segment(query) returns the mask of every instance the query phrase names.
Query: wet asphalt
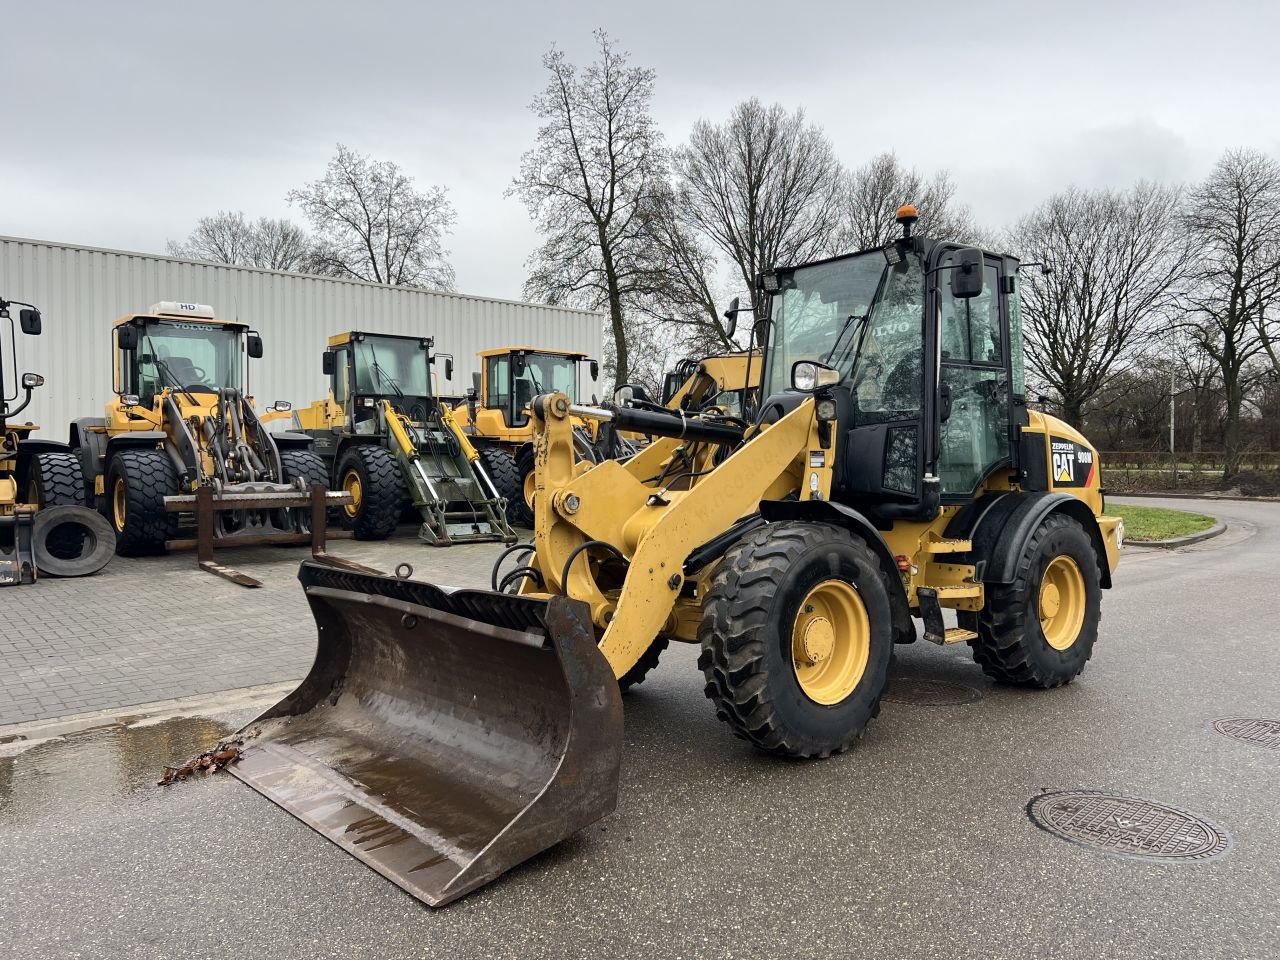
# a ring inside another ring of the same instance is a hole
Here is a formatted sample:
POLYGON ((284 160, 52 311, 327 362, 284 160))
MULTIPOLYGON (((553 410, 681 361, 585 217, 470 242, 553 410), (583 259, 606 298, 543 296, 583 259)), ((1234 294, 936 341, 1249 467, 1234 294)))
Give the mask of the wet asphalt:
POLYGON ((1079 680, 1057 691, 1028 692, 991 685, 961 648, 899 647, 894 678, 943 680, 976 688, 982 698, 956 707, 888 702, 861 746, 827 762, 787 762, 761 756, 730 735, 703 697, 693 647, 674 647, 647 682, 627 697, 623 782, 618 812, 451 907, 433 912, 240 783, 223 774, 162 789, 152 785, 164 763, 187 758, 253 714, 242 706, 224 715, 98 729, 25 749, 0 746, 0 957, 85 958, 705 957, 1270 958, 1280 953, 1280 751, 1230 739, 1211 728, 1216 717, 1280 717, 1280 503, 1186 503, 1229 522, 1226 535, 1176 552, 1128 550, 1104 609, 1095 657, 1079 680), (1157 800, 1204 816, 1231 833, 1231 850, 1209 863, 1162 864, 1121 858, 1067 843, 1033 826, 1024 808, 1042 790, 1100 789, 1157 800))

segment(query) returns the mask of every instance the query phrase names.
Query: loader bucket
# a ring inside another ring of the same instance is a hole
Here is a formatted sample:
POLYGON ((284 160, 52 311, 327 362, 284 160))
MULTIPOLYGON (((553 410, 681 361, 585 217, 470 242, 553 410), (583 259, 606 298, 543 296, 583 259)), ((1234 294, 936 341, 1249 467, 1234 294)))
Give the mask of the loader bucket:
POLYGON ((452 590, 389 576, 358 573, 307 560, 299 574, 318 627, 319 644, 312 670, 297 690, 241 731, 245 748, 232 773, 417 898, 433 906, 443 906, 611 812, 616 805, 622 734, 622 709, 618 685, 596 642, 586 605, 561 597, 545 600, 472 590, 452 590))

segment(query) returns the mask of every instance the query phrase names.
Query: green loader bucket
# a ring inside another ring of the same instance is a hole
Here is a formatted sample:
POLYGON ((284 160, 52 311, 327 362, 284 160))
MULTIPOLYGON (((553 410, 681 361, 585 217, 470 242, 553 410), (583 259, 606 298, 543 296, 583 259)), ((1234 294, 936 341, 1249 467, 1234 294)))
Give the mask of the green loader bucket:
POLYGON ((307 560, 299 574, 319 630, 318 651, 310 673, 297 690, 243 729, 244 750, 229 771, 417 898, 440 907, 490 881, 512 867, 612 812, 617 802, 622 734, 622 708, 617 680, 598 649, 586 605, 561 597, 546 601, 484 591, 449 589, 389 576, 361 573, 307 560))

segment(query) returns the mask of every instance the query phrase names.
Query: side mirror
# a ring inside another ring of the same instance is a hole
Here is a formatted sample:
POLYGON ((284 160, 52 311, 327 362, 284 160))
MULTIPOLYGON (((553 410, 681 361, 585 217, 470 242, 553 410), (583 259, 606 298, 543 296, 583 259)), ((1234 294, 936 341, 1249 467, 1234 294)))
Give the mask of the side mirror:
POLYGON ((723 315, 728 322, 725 333, 729 339, 733 338, 736 332, 740 301, 740 298, 735 296, 730 302, 729 307, 723 315))
POLYGON ((962 248, 954 256, 954 266, 951 272, 950 286, 952 297, 959 299, 968 299, 981 295, 984 289, 983 278, 984 257, 982 251, 975 248, 962 248))
POLYGON ((263 355, 263 346, 261 338, 258 333, 250 331, 247 335, 247 339, 246 343, 248 356, 254 359, 260 359, 263 355))
POLYGON ((116 328, 117 330, 117 342, 118 348, 122 351, 131 351, 136 348, 138 341, 138 331, 136 327, 131 324, 125 324, 116 328))
POLYGON ((44 384, 44 378, 40 375, 28 372, 21 375, 21 385, 24 390, 30 391, 44 384))
POLYGON ((476 401, 478 392, 476 387, 472 386, 466 389, 465 396, 468 401, 476 401))
POLYGON ((513 354, 511 361, 511 368, 514 376, 519 377, 523 375, 526 369, 526 362, 523 354, 513 354))
POLYGON ((41 315, 38 309, 31 308, 20 310, 20 326, 24 334, 31 335, 39 335, 42 330, 41 315))
POLYGON ((276 412, 289 412, 292 408, 291 401, 277 400, 272 404, 271 409, 276 412))
POLYGON ((325 350, 322 355, 322 371, 324 375, 329 376, 334 374, 336 367, 336 353, 332 350, 325 350))
POLYGON ((454 363, 452 356, 447 356, 445 360, 444 369, 444 373, 446 381, 453 381, 454 363))
POLYGON ((597 360, 591 359, 589 363, 589 370, 590 376, 593 382, 597 382, 599 378, 599 365, 597 360))
POLYGON ((815 361, 798 361, 792 365, 791 376, 792 388, 798 391, 810 393, 822 388, 838 385, 844 375, 839 370, 815 361))

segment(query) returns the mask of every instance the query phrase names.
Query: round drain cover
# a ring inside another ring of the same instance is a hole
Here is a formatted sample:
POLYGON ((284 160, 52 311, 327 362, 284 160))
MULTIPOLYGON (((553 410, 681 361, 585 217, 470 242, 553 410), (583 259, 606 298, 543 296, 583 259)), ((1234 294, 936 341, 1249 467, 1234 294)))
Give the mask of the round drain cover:
POLYGON ((961 684, 942 681, 904 677, 891 679, 889 687, 881 699, 888 702, 927 706, 943 706, 969 704, 980 699, 981 693, 975 688, 961 684))
POLYGON ((1087 847, 1133 858, 1161 861, 1204 861, 1218 857, 1230 848, 1230 839, 1226 831, 1201 817, 1161 802, 1094 791, 1083 790, 1045 793, 1033 799, 1028 806, 1029 817, 1039 827, 1062 838, 1087 847))
POLYGON ((1280 719, 1254 718, 1223 718, 1213 721, 1213 728, 1218 732, 1227 736, 1261 746, 1280 749, 1280 719))

